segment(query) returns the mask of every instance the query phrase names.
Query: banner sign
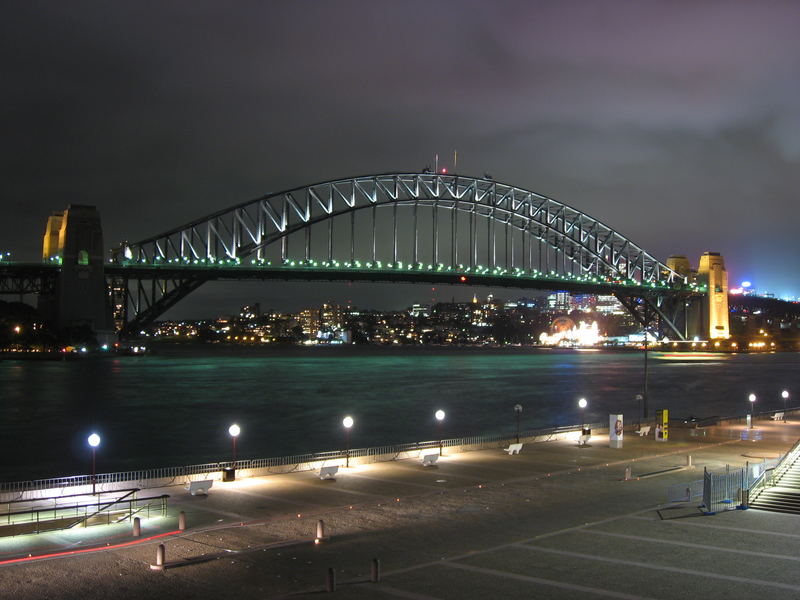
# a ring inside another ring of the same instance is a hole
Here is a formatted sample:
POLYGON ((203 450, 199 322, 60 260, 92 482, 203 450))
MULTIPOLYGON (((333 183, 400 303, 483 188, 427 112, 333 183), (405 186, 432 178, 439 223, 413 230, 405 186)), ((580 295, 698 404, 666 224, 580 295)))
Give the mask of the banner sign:
POLYGON ((668 409, 656 410, 655 441, 665 442, 668 441, 669 427, 669 413, 668 409))
POLYGON ((609 414, 609 448, 623 448, 623 414, 609 414))

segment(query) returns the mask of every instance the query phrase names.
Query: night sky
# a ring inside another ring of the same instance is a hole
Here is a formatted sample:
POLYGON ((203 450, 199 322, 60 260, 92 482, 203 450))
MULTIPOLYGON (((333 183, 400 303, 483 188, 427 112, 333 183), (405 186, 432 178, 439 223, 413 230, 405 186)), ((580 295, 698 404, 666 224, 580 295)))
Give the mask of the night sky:
MULTIPOLYGON (((545 194, 603 220, 663 260, 672 253, 685 254, 695 263, 704 250, 722 252, 734 284, 744 279, 779 295, 800 295, 797 191, 800 183, 800 2, 535 2, 366 1, 362 2, 35 1, 4 2, 0 31, 0 165, 0 251, 11 250, 18 259, 39 260, 46 215, 71 203, 95 204, 102 212, 107 246, 143 238, 224 207, 274 191, 331 178, 383 172, 422 170, 438 151, 442 166, 452 167, 453 150, 458 149, 460 174, 483 175, 545 194)), ((249 283, 211 286, 171 312, 172 316, 226 313, 251 300, 287 310, 329 300, 390 309, 452 293, 419 286, 249 283)))

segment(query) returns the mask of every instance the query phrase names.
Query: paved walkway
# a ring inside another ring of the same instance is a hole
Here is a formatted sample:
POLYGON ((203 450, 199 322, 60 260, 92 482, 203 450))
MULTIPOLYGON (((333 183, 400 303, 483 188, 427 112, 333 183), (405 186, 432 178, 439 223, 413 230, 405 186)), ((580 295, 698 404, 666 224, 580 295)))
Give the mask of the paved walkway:
POLYGON ((701 479, 703 466, 713 470, 772 457, 788 449, 800 436, 800 420, 787 423, 758 422, 760 441, 742 440, 742 426, 714 427, 703 437, 689 436, 689 430, 673 428, 667 444, 627 435, 624 449, 610 449, 605 437, 594 437, 585 449, 568 440, 526 445, 520 455, 510 457, 498 449, 450 455, 446 452, 436 468, 422 468, 418 461, 399 461, 341 469, 336 481, 322 481, 311 471, 214 484, 208 497, 193 497, 178 487, 148 490, 148 495, 171 494, 169 515, 143 521, 143 541, 134 541, 126 524, 0 540, 0 598, 28 599, 57 598, 237 598, 315 597, 323 590, 328 567, 335 568, 339 586, 335 597, 442 599, 603 596, 617 598, 741 597, 767 593, 800 598, 800 517, 749 510, 702 517, 695 504, 666 508, 666 486, 701 479), (160 573, 150 570, 158 543, 165 543, 168 569, 160 573), (380 558, 384 578, 379 584, 368 583, 371 559, 380 558), (314 545, 317 520, 323 519, 330 539, 314 545), (626 465, 637 475, 656 473, 635 481, 621 481, 626 465), (177 513, 182 510, 187 514, 188 530, 177 533, 177 513), (685 465, 687 453, 692 455, 695 469, 668 470, 685 465), (42 555, 77 551, 81 553, 35 558, 42 555))

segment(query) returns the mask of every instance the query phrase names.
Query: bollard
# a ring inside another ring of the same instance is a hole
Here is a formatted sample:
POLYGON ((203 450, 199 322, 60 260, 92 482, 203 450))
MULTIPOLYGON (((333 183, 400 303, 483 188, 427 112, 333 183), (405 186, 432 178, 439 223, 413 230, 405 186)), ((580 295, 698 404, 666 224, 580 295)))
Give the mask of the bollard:
POLYGON ((376 583, 380 581, 380 560, 377 558, 373 558, 371 564, 371 576, 370 581, 376 583))
POLYGON ((323 540, 328 539, 325 537, 324 526, 324 521, 321 519, 317 521, 316 530, 316 537, 315 541, 318 543, 323 540))
POLYGON ((180 511, 179 513, 178 520, 178 528, 181 532, 182 531, 186 530, 186 516, 184 511, 180 511))
POLYGON ((689 468, 693 468, 692 460, 692 456, 691 455, 687 455, 686 460, 686 467, 689 468))
POLYGON ((632 478, 632 470, 630 466, 629 466, 625 468, 624 482, 625 481, 630 481, 632 478))
POLYGON ((140 537, 141 535, 141 522, 139 517, 135 517, 133 520, 133 536, 136 537, 140 537))
POLYGON ((164 570, 165 558, 165 548, 164 544, 159 544, 157 548, 156 557, 156 565, 151 564, 150 568, 154 570, 164 570))
POLYGON ((329 568, 327 572, 326 581, 326 588, 327 592, 336 592, 336 577, 334 568, 329 568))

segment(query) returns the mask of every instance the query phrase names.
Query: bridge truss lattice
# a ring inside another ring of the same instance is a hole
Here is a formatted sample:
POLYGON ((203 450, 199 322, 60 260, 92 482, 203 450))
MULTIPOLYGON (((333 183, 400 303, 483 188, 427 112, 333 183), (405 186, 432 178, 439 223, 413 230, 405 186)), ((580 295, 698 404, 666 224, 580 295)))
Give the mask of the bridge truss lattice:
POLYGON ((394 173, 328 181, 267 195, 231 207, 138 242, 122 246, 114 257, 119 266, 151 266, 163 268, 163 276, 125 286, 130 312, 126 320, 135 328, 152 320, 222 269, 296 267, 315 272, 336 266, 361 267, 375 272, 405 270, 413 282, 413 271, 444 271, 456 273, 559 276, 581 281, 676 290, 685 288, 686 281, 635 243, 603 223, 570 206, 534 192, 488 179, 430 173, 394 173), (177 266, 200 267, 191 277, 177 266))

